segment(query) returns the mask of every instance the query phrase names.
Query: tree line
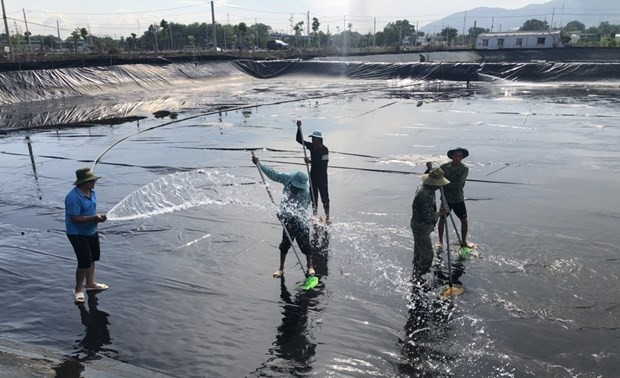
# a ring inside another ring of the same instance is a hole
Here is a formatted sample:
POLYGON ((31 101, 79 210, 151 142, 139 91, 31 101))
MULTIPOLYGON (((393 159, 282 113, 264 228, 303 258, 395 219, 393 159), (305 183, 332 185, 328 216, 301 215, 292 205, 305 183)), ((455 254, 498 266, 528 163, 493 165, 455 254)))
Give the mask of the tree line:
MULTIPOLYGON (((431 44, 435 41, 435 45, 452 46, 458 45, 470 46, 479 34, 490 31, 479 27, 469 27, 467 35, 460 35, 457 29, 449 27, 444 28, 436 35, 428 35, 418 30, 406 19, 388 23, 382 30, 375 33, 361 34, 353 29, 353 24, 349 23, 346 29, 336 25, 336 33, 320 31, 321 22, 314 16, 310 25, 311 32, 304 36, 304 21, 295 23, 290 19, 292 34, 283 34, 275 32, 271 26, 260 23, 249 25, 243 22, 233 25, 199 23, 185 24, 176 23, 163 19, 158 23, 151 24, 140 36, 135 33, 116 39, 91 35, 86 28, 78 27, 64 40, 52 35, 33 35, 29 33, 11 35, 11 40, 16 52, 26 53, 29 51, 51 51, 63 49, 86 52, 113 54, 130 51, 142 52, 149 51, 159 52, 168 51, 218 49, 234 50, 265 49, 268 41, 275 38, 283 40, 294 48, 313 49, 332 47, 343 49, 376 47, 399 49, 406 45, 417 46, 431 44)), ((561 31, 564 44, 571 40, 570 35, 575 33, 600 35, 602 45, 607 40, 607 46, 615 46, 615 35, 620 32, 620 26, 603 21, 597 26, 587 27, 577 20, 570 21, 564 27, 551 29, 546 20, 529 19, 518 30, 528 31, 557 30, 561 31)), ((6 40, 6 34, 0 34, 0 40, 6 40)))

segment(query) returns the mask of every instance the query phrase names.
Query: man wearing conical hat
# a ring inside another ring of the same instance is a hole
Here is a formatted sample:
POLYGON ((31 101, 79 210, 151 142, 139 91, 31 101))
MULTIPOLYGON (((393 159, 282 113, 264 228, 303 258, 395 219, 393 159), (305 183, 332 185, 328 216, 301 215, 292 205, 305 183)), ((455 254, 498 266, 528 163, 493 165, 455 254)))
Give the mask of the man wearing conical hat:
POLYGON ((419 278, 430 271, 433 258, 433 249, 430 235, 433 231, 439 217, 447 214, 447 210, 442 207, 437 212, 435 191, 441 187, 451 182, 444 178, 444 174, 441 168, 436 168, 429 173, 421 175, 422 185, 417 191, 414 198, 412 206, 412 215, 410 223, 414 239, 414 257, 413 261, 414 269, 414 275, 419 278))
POLYGON ((76 282, 73 294, 76 303, 84 303, 86 291, 97 291, 109 289, 106 284, 95 282, 95 262, 100 259, 100 248, 97 224, 107 220, 106 214, 97 214, 96 210, 97 204, 95 185, 100 176, 95 175, 89 168, 81 168, 76 171, 76 180, 73 189, 65 196, 65 218, 66 232, 74 250, 78 263, 76 271, 76 282))
POLYGON ((287 230, 283 229, 281 242, 279 246, 280 254, 280 264, 277 270, 273 274, 273 278, 281 278, 284 273, 284 265, 288 251, 291 247, 291 243, 296 240, 302 253, 306 255, 307 263, 307 270, 309 275, 315 275, 315 271, 312 264, 310 240, 309 234, 310 218, 310 214, 309 210, 311 203, 309 190, 308 175, 300 171, 296 171, 289 173, 279 172, 268 166, 259 162, 259 158, 253 155, 252 160, 267 177, 284 185, 278 216, 287 230))

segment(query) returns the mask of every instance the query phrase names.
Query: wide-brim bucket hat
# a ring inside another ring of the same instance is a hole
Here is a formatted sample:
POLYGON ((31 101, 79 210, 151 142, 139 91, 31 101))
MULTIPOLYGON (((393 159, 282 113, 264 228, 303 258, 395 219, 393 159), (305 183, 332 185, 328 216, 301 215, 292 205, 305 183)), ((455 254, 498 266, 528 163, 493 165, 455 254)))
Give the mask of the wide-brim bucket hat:
POLYGON ((443 170, 440 168, 435 168, 431 172, 427 174, 423 174, 421 177, 423 184, 431 186, 443 186, 451 182, 445 178, 443 170))
POLYGON ((308 135, 310 136, 308 137, 317 138, 323 139, 322 132, 317 130, 316 130, 310 135, 308 135))
POLYGON ((447 153, 448 158, 452 159, 452 156, 454 153, 459 151, 463 153, 463 158, 465 158, 469 156, 469 153, 467 149, 461 147, 457 147, 457 148, 450 150, 447 153))
POLYGON ((78 185, 88 181, 91 181, 96 180, 101 178, 102 177, 96 175, 92 172, 90 168, 81 168, 77 170, 76 171, 76 180, 73 185, 78 185))
POLYGON ((308 177, 306 174, 300 171, 295 171, 290 174, 291 180, 291 184, 296 187, 303 190, 307 190, 309 188, 308 177))

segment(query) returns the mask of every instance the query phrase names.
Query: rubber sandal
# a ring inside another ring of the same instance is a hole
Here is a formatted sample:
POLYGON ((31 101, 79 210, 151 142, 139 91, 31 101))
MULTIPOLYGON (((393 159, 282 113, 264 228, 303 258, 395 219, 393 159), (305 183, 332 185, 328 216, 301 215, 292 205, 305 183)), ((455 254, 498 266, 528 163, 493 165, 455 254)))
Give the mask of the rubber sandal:
POLYGON ((84 292, 75 292, 75 289, 73 292, 74 297, 74 301, 77 303, 82 303, 85 301, 85 297, 84 292))
POLYGON ((87 286, 86 291, 99 291, 106 290, 110 287, 108 285, 101 283, 95 283, 95 286, 93 287, 88 287, 87 286))
POLYGON ((283 270, 277 270, 273 273, 273 277, 276 278, 281 278, 283 276, 284 272, 283 270))
POLYGON ((314 269, 314 267, 313 269, 312 267, 308 269, 308 273, 310 276, 314 276, 316 273, 314 269))

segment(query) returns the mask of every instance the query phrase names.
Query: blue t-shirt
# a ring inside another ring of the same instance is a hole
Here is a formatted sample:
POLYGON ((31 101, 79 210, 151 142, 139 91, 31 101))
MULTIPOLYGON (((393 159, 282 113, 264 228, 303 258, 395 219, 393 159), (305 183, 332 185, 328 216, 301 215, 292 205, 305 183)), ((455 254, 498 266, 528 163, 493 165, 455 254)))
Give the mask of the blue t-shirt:
POLYGON ((260 169, 272 180, 283 184, 282 200, 281 198, 279 215, 291 221, 298 222, 301 228, 308 228, 311 213, 309 211, 311 200, 310 194, 308 189, 302 190, 293 190, 292 179, 292 174, 278 172, 269 166, 259 163, 260 169))
POLYGON ((96 215, 96 206, 97 204, 95 191, 92 189, 90 198, 86 197, 77 186, 66 195, 65 202, 65 221, 67 234, 72 235, 87 235, 91 236, 97 233, 97 222, 94 221, 85 223, 75 223, 71 221, 71 215, 84 216, 92 216, 96 215))

